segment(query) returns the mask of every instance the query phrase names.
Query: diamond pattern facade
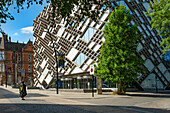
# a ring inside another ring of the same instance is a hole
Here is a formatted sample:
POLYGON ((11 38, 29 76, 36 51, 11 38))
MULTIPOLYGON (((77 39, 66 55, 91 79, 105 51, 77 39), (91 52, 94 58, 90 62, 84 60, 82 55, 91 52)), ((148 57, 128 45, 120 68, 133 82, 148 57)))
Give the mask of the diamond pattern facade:
MULTIPOLYGON (((48 16, 52 13, 51 5, 48 5, 38 16, 34 21, 34 35, 35 39, 34 46, 34 63, 34 78, 35 86, 40 87, 49 87, 55 77, 56 70, 55 55, 53 45, 53 43, 57 53, 65 54, 65 67, 57 69, 59 73, 60 87, 63 88, 91 88, 90 80, 91 82, 91 77, 89 74, 89 69, 90 65, 97 61, 97 56, 100 55, 100 49, 104 40, 102 29, 104 28, 104 24, 108 21, 108 17, 110 14, 111 10, 104 6, 101 9, 99 20, 99 24, 91 20, 87 17, 84 17, 82 22, 78 21, 74 15, 75 11, 70 17, 69 20, 71 24, 69 24, 65 21, 61 17, 55 18, 56 26, 54 27, 50 27, 49 22, 53 20, 48 16), (49 32, 46 31, 49 30, 49 32)), ((113 2, 112 6, 118 6, 121 4, 125 5, 130 11, 133 16, 133 21, 132 19, 131 24, 138 23, 138 31, 143 34, 143 39, 138 46, 137 52, 145 62, 144 65, 149 70, 146 74, 139 77, 139 82, 143 88, 155 88, 155 78, 157 78, 158 84, 158 88, 164 89, 169 87, 170 79, 170 73, 168 69, 161 59, 162 52, 161 52, 163 48, 160 47, 161 37, 158 35, 156 30, 151 30, 150 19, 145 14, 149 7, 148 3, 141 0, 137 0, 133 1, 129 0, 124 0, 116 2, 113 2)), ((93 5, 92 9, 95 9, 96 5, 93 5)))

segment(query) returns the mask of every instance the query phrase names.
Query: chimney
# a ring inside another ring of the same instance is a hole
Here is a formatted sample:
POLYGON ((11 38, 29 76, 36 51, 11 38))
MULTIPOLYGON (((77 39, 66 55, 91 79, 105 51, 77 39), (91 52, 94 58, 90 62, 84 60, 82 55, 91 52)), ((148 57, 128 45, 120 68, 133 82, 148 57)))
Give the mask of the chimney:
POLYGON ((11 37, 9 35, 9 42, 11 42, 11 37))
POLYGON ((7 37, 8 39, 8 34, 4 34, 4 41, 7 42, 8 41, 7 37))

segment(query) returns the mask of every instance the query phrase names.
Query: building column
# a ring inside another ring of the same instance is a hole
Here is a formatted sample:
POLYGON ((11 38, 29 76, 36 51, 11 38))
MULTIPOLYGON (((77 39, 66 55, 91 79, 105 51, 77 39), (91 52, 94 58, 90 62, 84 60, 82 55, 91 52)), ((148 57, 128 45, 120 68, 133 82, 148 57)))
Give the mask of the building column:
POLYGON ((102 79, 101 78, 97 76, 96 79, 97 77, 97 94, 102 94, 102 79))

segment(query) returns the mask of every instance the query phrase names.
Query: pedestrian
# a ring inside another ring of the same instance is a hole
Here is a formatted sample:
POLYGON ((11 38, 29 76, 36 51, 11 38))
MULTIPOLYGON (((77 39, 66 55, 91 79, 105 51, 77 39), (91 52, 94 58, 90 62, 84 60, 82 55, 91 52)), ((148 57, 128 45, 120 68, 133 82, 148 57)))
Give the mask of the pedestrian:
POLYGON ((23 98, 27 95, 26 86, 24 83, 24 81, 22 81, 20 85, 19 91, 20 93, 20 97, 21 95, 22 100, 26 100, 23 98))

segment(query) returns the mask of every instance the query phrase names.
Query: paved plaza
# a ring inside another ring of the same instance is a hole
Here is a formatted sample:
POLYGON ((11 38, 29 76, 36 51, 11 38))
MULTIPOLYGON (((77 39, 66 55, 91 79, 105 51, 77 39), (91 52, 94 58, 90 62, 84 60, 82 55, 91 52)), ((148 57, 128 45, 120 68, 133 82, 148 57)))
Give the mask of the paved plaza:
POLYGON ((25 98, 27 100, 21 100, 18 89, 8 87, 8 88, 1 86, 0 87, 0 113, 169 113, 170 111, 170 93, 168 92, 159 93, 137 92, 127 92, 127 95, 112 95, 110 92, 99 95, 95 94, 95 97, 92 97, 91 93, 67 92, 60 92, 57 95, 55 89, 52 90, 48 89, 49 90, 29 89, 27 90, 28 94, 25 98))

